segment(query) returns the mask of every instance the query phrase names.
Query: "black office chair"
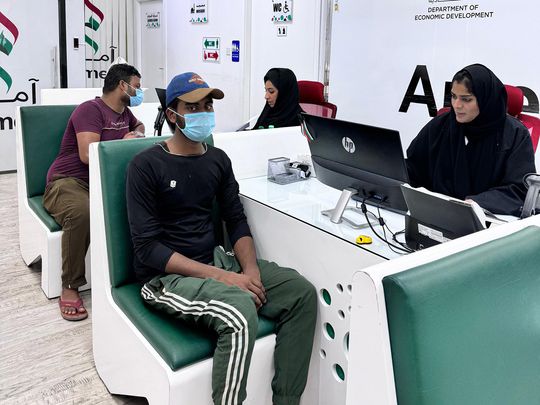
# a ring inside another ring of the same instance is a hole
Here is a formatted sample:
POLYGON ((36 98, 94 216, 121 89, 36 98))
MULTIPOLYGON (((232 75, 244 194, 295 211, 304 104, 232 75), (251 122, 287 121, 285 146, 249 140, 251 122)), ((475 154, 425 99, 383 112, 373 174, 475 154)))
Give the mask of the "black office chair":
POLYGON ((165 113, 166 109, 166 90, 161 88, 155 88, 156 92, 158 96, 160 102, 160 106, 158 108, 158 113, 154 123, 154 136, 161 136, 163 124, 164 124, 166 117, 165 113))

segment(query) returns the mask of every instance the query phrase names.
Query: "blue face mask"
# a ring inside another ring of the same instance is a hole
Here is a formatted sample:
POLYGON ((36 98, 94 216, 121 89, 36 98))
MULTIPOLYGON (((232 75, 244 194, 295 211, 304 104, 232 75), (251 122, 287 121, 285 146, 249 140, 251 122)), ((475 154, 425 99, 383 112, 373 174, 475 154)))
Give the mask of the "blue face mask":
POLYGON ((144 93, 142 89, 133 87, 127 83, 129 87, 135 89, 135 96, 132 96, 127 93, 126 93, 130 98, 130 107, 134 107, 139 106, 141 103, 142 105, 144 93))
POLYGON ((195 142, 201 142, 211 135, 215 125, 215 116, 214 112, 204 112, 187 114, 183 115, 179 114, 173 110, 169 109, 177 115, 183 117, 185 121, 185 128, 180 128, 176 122, 177 128, 189 139, 195 142))

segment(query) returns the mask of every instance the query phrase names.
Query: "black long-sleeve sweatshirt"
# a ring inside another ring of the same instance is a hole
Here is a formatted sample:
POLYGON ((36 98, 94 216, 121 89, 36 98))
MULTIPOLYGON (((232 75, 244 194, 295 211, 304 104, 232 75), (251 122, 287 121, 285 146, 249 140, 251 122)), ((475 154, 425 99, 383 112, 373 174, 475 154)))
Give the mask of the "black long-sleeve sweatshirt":
POLYGON ((166 265, 173 253, 177 252, 191 259, 204 263, 211 263, 213 248, 217 245, 211 213, 215 198, 219 206, 222 218, 225 222, 229 238, 233 246, 242 236, 250 236, 250 230, 239 197, 239 187, 234 176, 230 160, 223 150, 209 146, 204 154, 196 156, 183 156, 172 154, 167 150, 166 144, 162 142, 136 155, 129 165, 127 171, 126 190, 127 210, 134 251, 134 268, 137 279, 143 282, 164 273, 166 265))

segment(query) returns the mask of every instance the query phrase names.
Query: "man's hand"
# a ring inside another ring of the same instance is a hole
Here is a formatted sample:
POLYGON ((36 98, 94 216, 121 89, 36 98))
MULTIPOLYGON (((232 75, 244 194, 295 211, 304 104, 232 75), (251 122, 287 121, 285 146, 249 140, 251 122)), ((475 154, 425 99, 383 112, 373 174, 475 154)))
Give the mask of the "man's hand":
POLYGON ((257 287, 261 294, 257 294, 257 292, 249 289, 259 297, 260 304, 256 301, 258 310, 261 306, 266 303, 266 292, 261 281, 260 272, 259 268, 257 264, 255 248, 253 242, 252 236, 244 236, 237 240, 234 246, 234 251, 237 259, 242 269, 243 275, 249 280, 251 284, 257 287))
POLYGON ((257 265, 252 266, 243 274, 239 274, 227 271, 217 267, 201 263, 186 257, 179 253, 174 252, 167 263, 165 268, 165 272, 171 274, 180 274, 187 277, 208 278, 212 278, 225 284, 231 286, 237 286, 242 289, 251 293, 258 310, 266 301, 266 292, 262 284, 257 265))
POLYGON ((142 133, 138 131, 132 131, 130 132, 129 132, 125 135, 124 135, 123 139, 127 139, 142 138, 146 136, 142 133))
POLYGON ((247 274, 239 274, 232 272, 224 271, 215 279, 227 285, 240 287, 242 289, 251 293, 258 310, 266 302, 266 292, 262 283, 258 272, 255 274, 251 272, 247 274))

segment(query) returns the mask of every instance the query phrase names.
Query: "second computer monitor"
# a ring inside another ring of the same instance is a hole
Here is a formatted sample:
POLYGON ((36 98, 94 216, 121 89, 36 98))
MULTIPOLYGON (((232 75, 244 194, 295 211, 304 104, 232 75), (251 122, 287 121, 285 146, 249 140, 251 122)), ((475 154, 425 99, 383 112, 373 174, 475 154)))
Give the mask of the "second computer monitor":
POLYGON ((340 190, 351 188, 358 192, 352 199, 363 201, 367 203, 403 213, 408 209, 399 185, 409 182, 400 137, 398 131, 334 119, 324 118, 302 113, 302 124, 313 139, 309 142, 314 168, 317 178, 323 183, 340 190))

